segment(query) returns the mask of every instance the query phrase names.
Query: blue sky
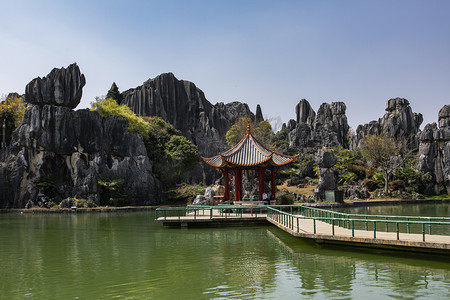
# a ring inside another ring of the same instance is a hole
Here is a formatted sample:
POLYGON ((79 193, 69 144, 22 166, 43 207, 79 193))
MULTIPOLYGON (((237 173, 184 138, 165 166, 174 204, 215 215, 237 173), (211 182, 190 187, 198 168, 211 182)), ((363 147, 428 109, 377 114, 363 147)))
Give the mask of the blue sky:
POLYGON ((261 105, 265 118, 278 118, 285 122, 295 118, 295 106, 303 98, 307 99, 316 112, 322 102, 342 101, 346 103, 348 123, 355 129, 357 125, 382 117, 388 99, 397 97, 408 98, 414 111, 424 114, 424 124, 436 122, 439 109, 450 101, 450 1, 425 0, 353 1, 248 1, 244 0, 174 1, 42 1, 0 0, 2 11, 0 22, 0 96, 13 91, 24 93, 25 85, 36 76, 45 76, 53 67, 64 67, 76 61, 87 80, 79 108, 89 107, 94 98, 105 94, 114 81, 121 91, 141 85, 145 80, 170 71, 178 78, 194 82, 200 88, 211 103, 237 101, 246 102, 255 113, 257 103, 261 105))

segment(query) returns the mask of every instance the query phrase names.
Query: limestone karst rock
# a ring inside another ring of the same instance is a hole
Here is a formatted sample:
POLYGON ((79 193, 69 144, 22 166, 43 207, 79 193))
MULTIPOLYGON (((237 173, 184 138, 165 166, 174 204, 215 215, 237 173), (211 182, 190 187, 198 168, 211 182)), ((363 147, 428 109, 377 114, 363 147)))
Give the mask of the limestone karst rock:
MULTIPOLYGON (((33 80, 27 87, 25 98, 30 101, 23 118, 22 124, 15 130, 4 161, 0 163, 0 188, 3 192, 0 196, 0 207, 24 207, 29 200, 35 200, 39 192, 37 184, 42 177, 50 175, 58 182, 58 189, 62 197, 73 197, 89 199, 98 202, 99 197, 98 176, 102 175, 124 180, 124 188, 128 195, 131 205, 153 204, 162 201, 164 197, 160 183, 151 172, 152 165, 147 155, 142 136, 128 131, 128 124, 125 119, 113 116, 102 119, 97 112, 86 110, 73 111, 72 109, 80 100, 82 84, 68 83, 64 89, 63 101, 54 99, 54 94, 47 91, 56 91, 49 88, 41 88, 37 94, 30 86, 46 86, 55 80, 48 78, 73 78, 73 76, 66 77, 56 74, 67 74, 67 70, 72 74, 80 74, 78 66, 72 65, 66 69, 54 70, 46 77, 48 80, 33 80), (38 93, 43 98, 35 101, 38 93), (51 105, 46 103, 58 103, 58 105, 51 105), (79 90, 72 88, 78 86, 79 90)), ((79 82, 83 75, 79 75, 74 82, 79 82)))
POLYGON ((323 149, 319 149, 316 154, 316 162, 318 166, 317 171, 319 175, 319 182, 314 194, 314 200, 321 200, 325 199, 325 190, 337 190, 336 179, 336 172, 335 168, 333 168, 337 161, 337 159, 333 152, 323 149))
POLYGON ((427 188, 426 193, 431 194, 439 194, 439 187, 443 187, 450 194, 450 105, 446 105, 439 110, 438 121, 439 126, 435 123, 427 124, 424 129, 420 134, 420 140, 418 160, 418 169, 424 173, 430 173, 432 176, 432 180, 427 188))
POLYGON ((374 135, 384 134, 386 136, 392 138, 405 150, 417 151, 419 144, 418 134, 420 130, 420 126, 423 121, 423 116, 419 113, 413 113, 408 100, 403 98, 393 98, 387 102, 384 116, 377 121, 372 121, 364 125, 359 125, 356 130, 356 138, 353 142, 353 147, 360 147, 365 136, 369 134, 374 135))
MULTIPOLYGON (((262 119, 262 113, 260 109, 256 116, 251 112, 247 104, 235 102, 225 104, 221 102, 213 105, 207 100, 203 92, 192 82, 177 79, 172 73, 164 73, 143 83, 143 85, 124 92, 125 96, 121 103, 130 107, 136 114, 144 116, 157 116, 170 123, 192 142, 198 146, 199 154, 206 157, 216 155, 227 148, 225 137, 226 133, 239 117, 250 116, 253 120, 262 119)), ((218 173, 212 168, 200 162, 196 169, 188 175, 188 180, 201 181, 211 184, 217 179, 218 173)))
POLYGON ((25 100, 29 103, 39 105, 43 105, 47 104, 52 105, 63 106, 74 109, 79 103, 82 96, 82 89, 86 82, 84 76, 80 71, 76 63, 75 63, 65 68, 54 68, 47 76, 42 78, 38 77, 32 80, 25 88, 26 96, 25 100))
POLYGON ((290 131, 288 135, 288 139, 290 143, 290 148, 292 152, 300 152, 313 153, 323 146, 328 147, 347 146, 348 137, 347 137, 349 128, 346 115, 346 105, 342 102, 323 103, 316 114, 307 100, 302 99, 296 107, 297 116, 296 121, 290 120, 287 127, 290 131))

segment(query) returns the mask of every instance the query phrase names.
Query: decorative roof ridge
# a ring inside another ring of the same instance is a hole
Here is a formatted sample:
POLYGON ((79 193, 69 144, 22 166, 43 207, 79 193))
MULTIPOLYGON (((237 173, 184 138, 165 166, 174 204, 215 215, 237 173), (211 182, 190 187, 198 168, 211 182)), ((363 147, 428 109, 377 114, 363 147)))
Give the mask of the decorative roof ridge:
POLYGON ((257 139, 253 137, 254 136, 250 134, 250 138, 252 139, 253 143, 258 150, 265 156, 268 157, 266 156, 270 156, 274 153, 273 152, 271 149, 267 148, 260 143, 257 139), (270 154, 267 154, 265 153, 266 151, 261 150, 261 147, 260 149, 259 145, 263 146, 270 154))
POLYGON ((247 166, 245 167, 254 166, 268 162, 270 159, 271 161, 272 156, 267 157, 265 160, 259 162, 248 164, 241 164, 241 166, 247 166))
POLYGON ((227 154, 225 154, 223 155, 229 156, 233 155, 235 153, 240 149, 242 148, 246 139, 247 139, 249 135, 248 133, 234 146, 235 147, 228 150, 224 152, 227 154), (232 152, 226 153, 229 151, 231 151, 232 152), (232 151, 230 150, 234 150, 232 151))
POLYGON ((271 151, 275 154, 277 154, 284 157, 295 158, 296 158, 300 155, 299 154, 291 156, 292 155, 288 155, 280 153, 276 151, 271 151))

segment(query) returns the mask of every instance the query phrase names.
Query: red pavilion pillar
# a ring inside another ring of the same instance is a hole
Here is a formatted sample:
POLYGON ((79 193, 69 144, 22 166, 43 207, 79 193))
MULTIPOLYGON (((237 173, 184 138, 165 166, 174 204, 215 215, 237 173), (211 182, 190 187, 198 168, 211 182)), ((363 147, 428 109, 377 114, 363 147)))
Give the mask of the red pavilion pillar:
POLYGON ((275 175, 276 171, 275 168, 271 168, 271 185, 272 199, 276 200, 276 190, 275 175))
POLYGON ((261 201, 263 200, 264 186, 264 169, 263 167, 259 167, 258 170, 259 188, 259 201, 261 201))
POLYGON ((237 168, 234 168, 235 178, 235 201, 241 201, 242 199, 242 173, 241 169, 237 168))
POLYGON ((228 168, 225 168, 224 171, 224 190, 225 188, 224 195, 224 201, 228 201, 229 199, 229 172, 228 168))

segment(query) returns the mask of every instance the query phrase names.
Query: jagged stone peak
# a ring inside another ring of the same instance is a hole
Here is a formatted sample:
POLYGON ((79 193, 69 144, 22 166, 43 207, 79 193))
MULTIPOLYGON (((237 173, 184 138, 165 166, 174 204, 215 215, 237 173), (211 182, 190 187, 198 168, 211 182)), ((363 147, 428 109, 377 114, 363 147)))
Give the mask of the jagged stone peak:
POLYGON ((324 114, 328 114, 330 113, 334 115, 345 115, 346 110, 346 106, 344 102, 333 102, 329 103, 322 103, 317 113, 319 115, 324 114))
POLYGON ((256 119, 256 123, 259 123, 265 120, 264 119, 262 112, 261 106, 258 103, 257 105, 255 117, 256 119))
POLYGON ((185 84, 191 84, 195 85, 194 83, 188 80, 180 79, 179 79, 171 72, 165 72, 167 73, 162 73, 153 78, 151 78, 145 81, 144 82, 143 84, 144 86, 156 82, 168 80, 169 81, 181 82, 185 84))
POLYGON ((296 106, 297 123, 301 123, 312 124, 312 123, 315 118, 316 114, 314 110, 306 99, 301 99, 297 105, 296 106))
POLYGON ((440 128, 449 127, 450 125, 450 105, 444 105, 440 110, 438 114, 438 118, 439 126, 440 128))
POLYGON ((389 112, 402 110, 401 109, 409 106, 410 104, 408 100, 404 98, 400 98, 399 97, 395 98, 390 98, 386 104, 386 108, 385 110, 389 112))
POLYGON ((84 74, 81 74, 78 64, 74 63, 65 68, 55 68, 46 76, 42 78, 38 77, 34 79, 29 83, 27 85, 25 89, 25 101, 29 103, 42 106, 47 104, 68 107, 72 109, 78 105, 82 96, 82 89, 86 82, 84 74))

